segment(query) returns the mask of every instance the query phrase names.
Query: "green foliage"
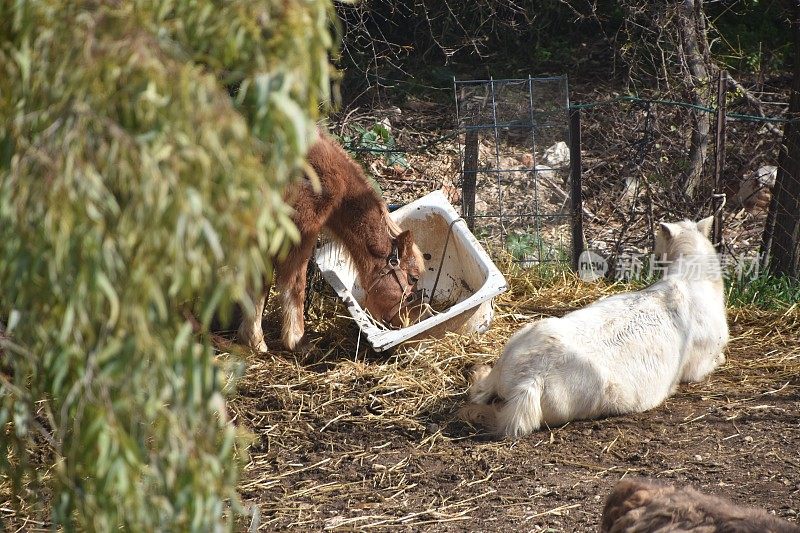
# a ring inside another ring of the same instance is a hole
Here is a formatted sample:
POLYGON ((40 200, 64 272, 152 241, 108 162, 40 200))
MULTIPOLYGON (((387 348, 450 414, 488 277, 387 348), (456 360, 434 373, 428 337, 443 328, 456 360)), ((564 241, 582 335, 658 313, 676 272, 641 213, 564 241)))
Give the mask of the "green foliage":
POLYGON ((787 309, 797 305, 800 300, 800 281, 786 276, 773 276, 763 273, 752 277, 731 275, 726 278, 726 288, 728 305, 734 307, 752 305, 767 309, 787 309))
POLYGON ((529 233, 509 233, 506 238, 506 246, 509 252, 516 261, 522 261, 530 258, 535 255, 538 255, 539 250, 542 245, 542 241, 537 234, 529 233))
POLYGON ((779 2, 760 2, 756 0, 738 0, 732 3, 706 3, 706 12, 713 23, 713 27, 720 37, 714 44, 712 51, 727 67, 740 71, 757 73, 774 71, 784 67, 787 57, 791 55, 791 34, 790 25, 787 21, 787 6, 779 2))
POLYGON ((213 315, 236 299, 247 305, 246 292, 270 272, 270 256, 281 253, 296 234, 281 196, 282 186, 297 174, 314 132, 314 119, 328 96, 329 4, 326 0, 216 3, 211 1, 143 0, 127 2, 37 1, 0 2, 0 298, 0 320, 6 321, 8 338, 0 340, 0 483, 12 483, 20 495, 24 480, 40 477, 51 495, 53 521, 69 530, 210 531, 221 526, 226 507, 232 504, 245 441, 226 418, 223 394, 228 380, 203 335, 199 340, 181 309, 188 302, 194 304, 205 332, 213 315), (33 440, 48 442, 47 477, 32 470, 29 454, 33 440), (225 87, 239 87, 233 100, 225 87))
POLYGON ((347 147, 351 148, 351 154, 357 157, 363 151, 353 152, 352 148, 357 148, 362 149, 368 153, 372 150, 377 154, 381 154, 385 162, 388 166, 393 166, 398 165, 406 169, 410 166, 404 154, 399 152, 390 152, 397 148, 396 140, 387 125, 381 122, 376 122, 369 128, 365 128, 357 124, 352 125, 355 135, 344 135, 341 140, 347 147))
POLYGON ((541 262, 541 264, 553 263, 570 264, 570 258, 569 245, 563 242, 559 243, 551 243, 543 239, 538 233, 532 232, 512 232, 507 235, 506 240, 506 247, 509 252, 515 261, 532 261, 541 262))

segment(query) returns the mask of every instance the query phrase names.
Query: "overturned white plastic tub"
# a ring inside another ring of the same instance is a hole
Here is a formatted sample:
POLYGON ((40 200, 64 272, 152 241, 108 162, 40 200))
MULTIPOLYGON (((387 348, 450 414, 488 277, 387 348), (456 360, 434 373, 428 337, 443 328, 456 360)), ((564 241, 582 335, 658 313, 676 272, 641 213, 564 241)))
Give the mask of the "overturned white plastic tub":
POLYGON ((338 242, 328 242, 317 250, 315 260, 324 278, 341 298, 368 341, 376 351, 383 351, 406 341, 440 337, 447 332, 481 333, 487 330, 494 316, 492 299, 507 289, 506 280, 441 191, 436 191, 398 209, 390 215, 404 229, 412 230, 415 241, 426 259, 426 268, 417 285, 424 289, 426 302, 443 311, 410 326, 398 329, 390 329, 374 320, 363 308, 364 291, 358 282, 349 254, 338 242), (432 303, 427 300, 435 283, 440 263, 442 266, 432 303), (452 232, 446 246, 447 235, 452 232))

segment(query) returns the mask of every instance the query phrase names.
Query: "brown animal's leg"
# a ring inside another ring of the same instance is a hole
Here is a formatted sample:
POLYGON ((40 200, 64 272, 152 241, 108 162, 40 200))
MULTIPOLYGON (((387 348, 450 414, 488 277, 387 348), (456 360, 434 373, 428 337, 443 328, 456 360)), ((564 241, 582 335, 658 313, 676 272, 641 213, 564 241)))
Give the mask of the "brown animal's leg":
POLYGON ((282 328, 282 340, 285 347, 292 350, 299 344, 304 334, 304 324, 303 305, 305 297, 307 265, 316 241, 316 235, 312 236, 304 235, 300 245, 292 250, 284 261, 279 265, 276 280, 277 289, 281 297, 281 310, 283 319, 282 328))
POLYGON ((253 316, 243 316, 241 324, 238 330, 237 335, 239 342, 249 347, 258 353, 263 354, 267 352, 267 347, 265 342, 261 322, 262 324, 263 313, 269 286, 265 284, 261 288, 259 297, 254 298, 255 308, 253 316))

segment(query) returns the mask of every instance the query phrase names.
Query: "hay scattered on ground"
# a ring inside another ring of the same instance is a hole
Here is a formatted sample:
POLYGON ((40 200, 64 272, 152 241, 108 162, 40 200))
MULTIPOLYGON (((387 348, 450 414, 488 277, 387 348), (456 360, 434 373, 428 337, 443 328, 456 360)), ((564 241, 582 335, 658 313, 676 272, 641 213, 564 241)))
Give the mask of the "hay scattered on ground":
MULTIPOLYGON (((512 443, 492 440, 468 428, 461 432, 448 430, 456 410, 465 399, 466 372, 474 363, 493 363, 509 336, 528 321, 546 316, 559 316, 609 294, 625 290, 625 286, 586 283, 567 273, 543 278, 532 271, 522 271, 509 263, 503 265, 511 290, 497 298, 495 322, 486 334, 469 336, 449 334, 445 338, 402 347, 389 354, 372 353, 365 342, 358 343, 358 330, 336 299, 329 295, 317 298, 307 325, 312 341, 302 353, 281 352, 278 341, 270 343, 270 352, 266 357, 247 356, 248 367, 233 403, 236 421, 252 430, 256 438, 240 489, 253 514, 252 525, 268 529, 283 527, 360 529, 420 526, 467 520, 493 492, 491 467, 473 481, 467 498, 431 491, 427 502, 407 494, 431 475, 418 463, 420 454, 448 459, 448 449, 462 439, 471 440, 478 449, 512 447, 512 443), (417 449, 414 453, 399 452, 395 444, 398 437, 417 449)), ((777 394, 796 394, 800 383, 800 313, 741 308, 729 311, 732 338, 728 351, 728 363, 707 381, 688 387, 690 393, 721 401, 732 410, 777 394)), ((569 509, 556 507, 527 513, 533 517, 569 513, 569 509)), ((274 309, 267 338, 279 339, 274 309)), ((511 508, 534 503, 536 494, 523 502, 507 502, 511 508)), ((442 468, 459 470, 459 465, 442 464, 442 468)))
MULTIPOLYGON (((686 386, 662 408, 642 414, 572 425, 538 433, 519 443, 497 440, 453 419, 465 398, 467 370, 475 363, 493 363, 509 336, 525 323, 546 316, 558 316, 627 287, 583 282, 568 273, 544 276, 501 261, 511 289, 496 299, 496 317, 489 332, 468 337, 455 334, 376 355, 358 337, 358 329, 330 290, 317 293, 308 314, 309 346, 299 354, 281 350, 278 341, 271 342, 268 356, 242 355, 247 365, 230 407, 234 421, 252 431, 255 438, 239 489, 249 515, 239 521, 241 529, 384 530, 400 528, 458 530, 475 525, 523 524, 527 530, 596 530, 601 504, 613 481, 621 475, 646 475, 669 480, 703 482, 763 491, 747 504, 773 503, 790 520, 800 486, 792 489, 793 472, 800 474, 800 462, 789 457, 800 434, 795 428, 800 388, 800 310, 774 311, 739 307, 728 312, 732 335, 727 364, 705 382, 686 386), (727 477, 725 464, 749 464, 751 469, 770 479, 749 482, 727 477), (699 441, 719 452, 700 458, 699 441), (736 427, 729 435, 723 421, 736 427)), ((22 508, 24 516, 16 514, 7 483, 0 485, 0 522, 32 531, 47 529, 45 509, 22 508)), ((268 339, 280 339, 273 298, 268 321, 268 339)))

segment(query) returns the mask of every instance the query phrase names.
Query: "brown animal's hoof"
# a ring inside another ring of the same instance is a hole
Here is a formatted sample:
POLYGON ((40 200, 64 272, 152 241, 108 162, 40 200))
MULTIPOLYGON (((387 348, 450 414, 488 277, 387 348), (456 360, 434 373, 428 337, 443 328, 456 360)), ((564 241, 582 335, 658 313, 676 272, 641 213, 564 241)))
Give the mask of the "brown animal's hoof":
POLYGON ((257 342, 242 342, 242 344, 256 354, 260 355, 264 355, 268 353, 268 347, 263 339, 257 342))
POLYGON ((251 349, 255 352, 260 355, 265 355, 268 351, 267 345, 266 344, 264 340, 262 340, 255 346, 250 346, 251 349))
POLYGON ((312 343, 309 343, 307 336, 303 334, 297 336, 288 336, 283 338, 282 343, 285 349, 289 351, 298 352, 302 352, 307 351, 312 343))
POLYGON ((238 342, 258 354, 265 354, 269 351, 262 335, 258 335, 253 332, 249 332, 241 328, 237 333, 238 342))
POLYGON ((294 344, 293 348, 286 348, 294 352, 306 355, 313 351, 317 346, 317 342, 312 340, 308 336, 304 335, 294 344))
POLYGON ((302 322, 293 322, 288 325, 284 324, 282 331, 282 343, 285 348, 290 351, 294 351, 300 348, 305 339, 305 332, 302 322))

